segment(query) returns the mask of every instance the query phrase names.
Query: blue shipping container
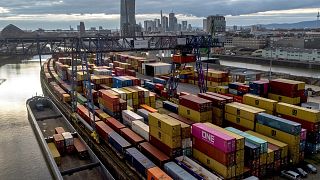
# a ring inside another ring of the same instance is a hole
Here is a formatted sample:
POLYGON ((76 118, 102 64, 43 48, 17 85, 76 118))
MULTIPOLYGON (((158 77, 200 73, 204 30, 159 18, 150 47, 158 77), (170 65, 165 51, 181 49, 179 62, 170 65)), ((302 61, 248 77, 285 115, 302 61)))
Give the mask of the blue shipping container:
POLYGON ((177 113, 178 113, 178 105, 169 101, 163 101, 163 108, 164 108, 172 112, 177 113))
POLYGON ((275 116, 269 114, 263 113, 259 113, 257 116, 257 123, 268 126, 293 135, 299 135, 301 132, 301 128, 302 130, 301 124, 291 121, 275 116))
POLYGON ((256 159, 260 157, 260 147, 252 143, 245 141, 245 158, 251 160, 252 160, 256 159))
POLYGON ((139 151, 135 148, 128 148, 126 151, 126 159, 132 167, 136 169, 142 176, 147 177, 147 170, 151 168, 157 166, 145 156, 139 151))
POLYGON ((165 164, 164 167, 165 172, 175 180, 198 180, 190 174, 175 163, 173 162, 169 162, 165 164))
POLYGON ((154 84, 155 83, 166 85, 166 80, 160 78, 154 77, 153 80, 154 84))
POLYGON ((249 134, 239 130, 232 127, 226 127, 228 128, 224 128, 227 130, 242 136, 245 137, 245 141, 247 141, 254 144, 258 146, 260 146, 260 151, 261 155, 263 153, 267 153, 268 149, 268 142, 264 140, 249 134))
POLYGON ((125 149, 129 148, 130 146, 131 148, 131 144, 123 138, 118 133, 114 132, 113 132, 109 134, 109 136, 108 140, 110 144, 115 150, 121 154, 124 154, 125 153, 125 149))
POLYGON ((155 87, 155 83, 151 82, 147 82, 146 81, 145 86, 148 90, 154 90, 155 87))

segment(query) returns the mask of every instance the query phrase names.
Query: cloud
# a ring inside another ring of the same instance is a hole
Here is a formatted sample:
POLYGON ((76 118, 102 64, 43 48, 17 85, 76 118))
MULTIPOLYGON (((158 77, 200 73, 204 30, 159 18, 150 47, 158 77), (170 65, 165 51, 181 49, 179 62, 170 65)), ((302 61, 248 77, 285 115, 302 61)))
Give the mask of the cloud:
POLYGON ((3 8, 5 7, 0 7, 0 14, 10 13, 8 12, 10 12, 9 9, 3 8))

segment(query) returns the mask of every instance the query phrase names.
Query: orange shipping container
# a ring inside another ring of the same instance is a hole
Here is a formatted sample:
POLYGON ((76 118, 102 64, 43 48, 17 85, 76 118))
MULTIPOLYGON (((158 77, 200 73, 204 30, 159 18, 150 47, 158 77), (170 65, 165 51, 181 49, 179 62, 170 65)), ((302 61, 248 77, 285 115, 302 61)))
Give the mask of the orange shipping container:
POLYGON ((171 180, 173 179, 169 176, 158 167, 154 167, 147 170, 147 179, 150 180, 171 180))
POLYGON ((159 111, 145 104, 141 105, 140 106, 140 107, 152 113, 158 112, 159 111))

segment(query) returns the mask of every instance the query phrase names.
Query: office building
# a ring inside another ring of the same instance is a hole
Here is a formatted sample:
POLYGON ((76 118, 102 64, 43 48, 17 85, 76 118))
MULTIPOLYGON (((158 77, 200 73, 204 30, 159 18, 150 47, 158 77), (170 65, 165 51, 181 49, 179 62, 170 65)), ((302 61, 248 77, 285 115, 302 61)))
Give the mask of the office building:
POLYGON ((162 23, 162 29, 164 32, 169 31, 169 27, 168 23, 169 21, 168 17, 164 16, 163 15, 162 21, 163 25, 162 23))
POLYGON ((226 31, 226 21, 224 16, 221 16, 218 15, 214 16, 208 16, 207 19, 207 31, 205 31, 211 34, 218 33, 222 33, 226 31))
POLYGON ((182 31, 187 31, 188 25, 187 21, 182 21, 182 31))
POLYGON ((85 31, 85 26, 84 22, 80 22, 79 31, 80 29, 80 34, 81 36, 86 34, 85 33, 86 29, 85 31))
POLYGON ((207 19, 203 19, 203 31, 207 32, 207 19))
POLYGON ((136 27, 135 10, 135 0, 121 0, 120 19, 120 27, 121 35, 124 36, 134 36, 135 34, 136 27))
POLYGON ((174 31, 175 29, 177 20, 174 13, 170 13, 169 16, 169 31, 174 31))

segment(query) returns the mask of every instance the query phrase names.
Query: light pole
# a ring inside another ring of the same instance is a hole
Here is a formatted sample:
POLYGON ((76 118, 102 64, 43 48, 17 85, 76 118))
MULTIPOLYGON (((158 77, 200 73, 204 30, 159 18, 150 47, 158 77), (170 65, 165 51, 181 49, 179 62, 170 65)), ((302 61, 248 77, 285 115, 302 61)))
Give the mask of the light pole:
POLYGON ((269 80, 273 79, 272 78, 272 62, 273 60, 272 55, 273 51, 272 47, 270 48, 271 54, 270 64, 269 75, 269 80))

